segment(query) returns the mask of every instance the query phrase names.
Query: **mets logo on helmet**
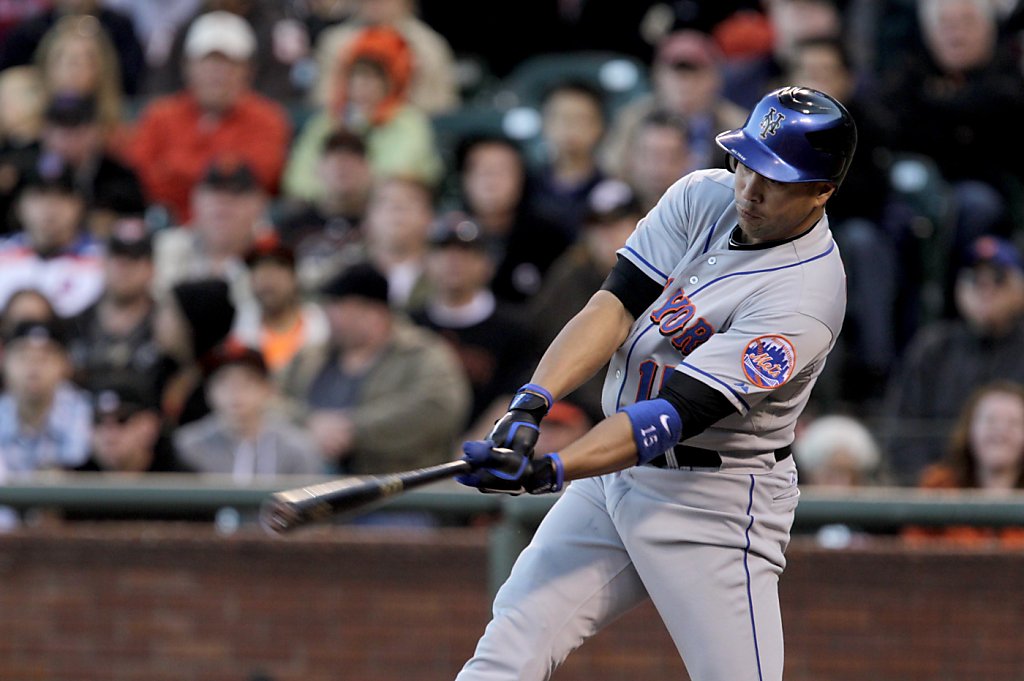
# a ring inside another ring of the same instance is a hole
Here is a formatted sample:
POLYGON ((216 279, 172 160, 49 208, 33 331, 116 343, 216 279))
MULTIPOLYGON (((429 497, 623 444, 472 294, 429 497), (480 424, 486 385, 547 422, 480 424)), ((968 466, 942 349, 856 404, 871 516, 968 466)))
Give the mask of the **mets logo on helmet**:
POLYGON ((765 140, 768 135, 775 135, 778 131, 782 122, 787 116, 779 112, 772 106, 761 120, 760 127, 760 137, 765 140))
POLYGON ((791 378, 795 365, 795 349, 788 339, 779 335, 763 335, 750 341, 743 352, 742 365, 745 376, 756 386, 766 389, 774 389, 784 384, 791 378))

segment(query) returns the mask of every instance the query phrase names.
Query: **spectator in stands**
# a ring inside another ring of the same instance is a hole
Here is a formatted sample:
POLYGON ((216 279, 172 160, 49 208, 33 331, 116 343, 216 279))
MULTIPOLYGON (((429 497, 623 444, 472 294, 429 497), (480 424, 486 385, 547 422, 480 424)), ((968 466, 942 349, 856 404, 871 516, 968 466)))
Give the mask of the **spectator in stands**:
POLYGON ((627 154, 627 149, 639 126, 652 112, 660 110, 675 114, 686 121, 687 140, 693 168, 726 167, 725 153, 715 143, 714 138, 720 131, 742 127, 746 117, 744 110, 722 97, 722 56, 711 37, 696 30, 686 29, 670 33, 659 42, 651 73, 653 92, 630 104, 616 115, 614 125, 603 147, 603 166, 609 173, 620 177, 624 175, 623 161, 627 154))
POLYGON ((785 84, 781 82, 792 58, 794 46, 800 41, 811 38, 827 37, 836 38, 842 36, 842 25, 840 13, 834 0, 775 0, 765 3, 772 31, 773 45, 771 54, 749 59, 732 61, 725 64, 723 71, 724 80, 723 93, 728 99, 746 110, 750 110, 764 93, 785 84))
POLYGON ((16 291, 10 296, 0 312, 0 339, 8 338, 19 323, 30 321, 48 323, 55 322, 58 318, 53 306, 45 294, 37 288, 24 288, 16 291))
POLYGON ((317 167, 325 139, 339 126, 364 138, 371 169, 376 177, 404 176, 432 184, 439 179, 442 169, 429 120, 423 112, 408 101, 408 91, 413 65, 409 46, 398 32, 387 26, 364 28, 344 51, 335 55, 340 65, 330 74, 334 78, 326 86, 330 93, 322 109, 307 122, 293 147, 284 179, 284 189, 289 196, 310 199, 324 190, 317 173, 317 167))
POLYGON ((566 81, 555 86, 545 95, 542 105, 543 126, 542 135, 547 154, 544 164, 533 176, 528 187, 528 197, 534 211, 559 227, 571 242, 578 235, 587 195, 604 176, 597 163, 597 150, 605 131, 606 123, 602 93, 585 82, 566 81))
POLYGON ((972 241, 982 234, 1009 235, 1007 201, 1021 190, 1021 182, 1017 160, 1024 151, 1024 141, 1017 135, 1006 135, 1024 116, 1024 78, 1008 53, 1000 50, 995 6, 985 0, 929 0, 918 3, 921 29, 928 52, 908 61, 882 94, 881 100, 891 109, 899 132, 893 143, 899 150, 921 153, 934 159, 945 179, 953 184, 953 196, 958 215, 951 256, 953 273, 965 257, 972 241))
POLYGON ((857 124, 857 151, 847 180, 829 201, 828 211, 829 223, 842 252, 848 278, 848 298, 846 319, 834 361, 837 372, 827 371, 825 381, 833 375, 840 385, 841 399, 861 405, 873 403, 881 398, 903 336, 897 318, 898 292, 919 285, 910 278, 917 268, 899 257, 906 235, 907 225, 892 226, 887 201, 889 194, 888 171, 891 124, 872 102, 857 92, 857 79, 849 56, 839 39, 813 38, 797 42, 793 47, 788 79, 791 83, 820 90, 837 98, 847 107, 857 124))
POLYGON ((102 31, 106 40, 114 49, 116 58, 112 65, 104 68, 115 68, 114 72, 119 78, 118 89, 128 95, 136 95, 144 75, 144 56, 130 20, 118 12, 103 6, 99 0, 57 0, 52 8, 17 25, 0 45, 0 71, 11 66, 29 64, 49 31, 60 24, 74 23, 78 25, 77 31, 83 36, 102 31))
MULTIPOLYGON (((634 193, 627 184, 610 178, 597 185, 588 198, 588 207, 580 240, 556 261, 546 275, 543 288, 529 304, 526 315, 539 348, 547 347, 566 323, 581 310, 586 303, 600 288, 616 261, 616 253, 625 243, 644 213, 634 193)), ((604 371, 599 371, 597 375, 571 394, 570 399, 584 410, 590 420, 595 422, 603 418, 601 402, 604 371)))
POLYGON ((6 341, 3 359, 3 383, 5 388, 0 397, 0 463, 9 472, 26 472, 57 468, 70 469, 82 464, 88 455, 92 416, 89 399, 69 382, 70 368, 63 333, 54 323, 25 322, 18 325, 6 341))
MULTIPOLYGON (((925 469, 920 480, 920 487, 932 489, 978 489, 1000 494, 1024 489, 1024 388, 1017 382, 997 380, 975 390, 963 407, 949 441, 948 454, 944 460, 925 469)), ((1000 528, 956 526, 937 528, 906 528, 904 536, 912 539, 942 538, 970 544, 996 539, 1017 547, 1024 546, 1024 527, 1016 526, 1000 528)))
POLYGON ((310 200, 298 200, 284 205, 276 222, 277 231, 286 243, 300 251, 306 250, 317 251, 325 232, 329 233, 332 249, 357 240, 369 201, 373 181, 365 144, 359 136, 341 128, 329 135, 324 141, 317 168, 317 175, 320 179, 322 191, 310 200))
POLYGON ((77 314, 96 301, 103 291, 103 277, 100 246, 81 228, 85 205, 82 195, 75 185, 71 171, 58 156, 42 155, 36 166, 24 177, 16 208, 19 221, 25 230, 0 242, 0 306, 16 290, 28 287, 39 288, 48 296, 58 314, 64 317, 77 314))
POLYGON ((545 273, 550 265, 570 244, 569 238, 551 222, 535 214, 525 199, 526 170, 522 152, 516 144, 508 138, 493 136, 473 136, 462 141, 455 154, 464 210, 482 227, 489 239, 497 267, 491 288, 500 300, 515 303, 523 303, 539 290, 545 273))
POLYGON ((37 162, 39 150, 39 138, 43 124, 43 114, 45 107, 45 95, 38 70, 32 67, 10 67, 0 73, 0 235, 15 231, 18 227, 12 211, 17 189, 22 177, 37 162))
POLYGON ((104 292, 99 301, 68 322, 71 333, 70 352, 78 383, 95 391, 101 385, 117 381, 156 402, 156 384, 160 353, 154 338, 155 303, 151 292, 154 274, 152 240, 140 218, 117 222, 108 241, 103 264, 104 274, 104 292))
POLYGON ((907 348, 901 372, 894 375, 890 387, 890 403, 887 411, 904 432, 893 432, 887 449, 891 458, 890 465, 898 480, 905 485, 915 483, 924 467, 938 459, 952 422, 962 410, 966 397, 972 389, 999 378, 1024 384, 1024 364, 1019 360, 1024 341, 1024 262, 1016 248, 1008 242, 994 237, 981 237, 972 246, 969 265, 961 270, 956 281, 956 300, 960 318, 953 320, 942 320, 922 328, 907 348))
POLYGON ((644 117, 633 129, 633 136, 628 142, 625 151, 623 178, 631 185, 644 212, 651 210, 668 188, 684 175, 697 168, 695 157, 689 145, 689 137, 686 119, 668 111, 655 110, 644 117))
POLYGON ((317 42, 318 61, 327 78, 321 80, 321 88, 317 94, 320 105, 330 102, 330 94, 324 86, 330 82, 339 65, 337 55, 344 52, 358 37, 361 30, 368 26, 387 26, 397 30, 408 44, 413 57, 413 67, 409 85, 409 101, 427 114, 441 113, 454 109, 459 104, 457 76, 454 56, 446 38, 415 16, 415 0, 356 0, 354 15, 348 20, 324 31, 317 42))
POLYGON ((321 308, 313 303, 302 300, 296 269, 295 252, 274 237, 258 240, 246 255, 245 262, 248 267, 253 295, 257 303, 256 314, 240 313, 235 335, 239 343, 259 350, 271 374, 278 376, 302 348, 326 343, 329 333, 326 318, 321 308))
POLYGON ((258 237, 269 228, 264 221, 267 199, 254 171, 247 162, 231 157, 221 157, 213 160, 202 178, 192 192, 192 222, 188 225, 158 232, 155 241, 155 275, 154 288, 158 295, 177 282, 206 277, 220 277, 229 283, 234 303, 241 308, 255 306, 244 258, 258 237))
POLYGON ((154 322, 154 336, 163 356, 158 384, 162 412, 171 425, 183 425, 203 417, 210 412, 205 395, 204 379, 201 363, 209 352, 228 338, 235 316, 235 308, 231 301, 227 284, 221 279, 202 279, 177 284, 159 299, 154 322))
POLYGON ((176 449, 184 462, 199 472, 231 474, 236 482, 249 482, 255 478, 286 474, 315 474, 323 472, 323 460, 309 434, 286 419, 281 411, 274 407, 275 389, 260 351, 230 343, 215 349, 206 363, 207 381, 206 392, 212 411, 209 415, 177 430, 174 437, 176 449))
POLYGON ((123 93, 115 48, 92 16, 67 16, 59 21, 46 35, 37 52, 36 61, 42 74, 47 98, 64 97, 89 98, 95 102, 95 116, 102 133, 104 145, 118 143, 118 133, 122 123, 123 93))
POLYGON ((415 180, 393 178, 379 182, 372 193, 364 228, 365 245, 368 258, 387 277, 390 303, 395 309, 412 310, 422 307, 428 292, 426 265, 429 232, 434 219, 433 194, 429 187, 415 180))
POLYGON ((112 224, 121 216, 142 215, 146 208, 139 179, 133 170, 114 159, 105 149, 105 141, 96 100, 92 97, 73 95, 56 95, 51 100, 46 112, 42 138, 43 151, 58 155, 68 163, 87 205, 86 228, 95 238, 104 239, 109 235, 112 224))
MULTIPOLYGON (((205 14, 213 12, 227 12, 238 16, 251 28, 255 41, 256 48, 251 60, 253 87, 263 96, 281 102, 295 102, 310 85, 302 67, 309 66, 308 55, 310 48, 309 35, 305 28, 293 15, 293 9, 278 0, 205 0, 201 3, 186 0, 198 12, 185 18, 184 22, 175 29, 169 44, 161 47, 168 51, 161 63, 155 64, 147 83, 147 92, 163 94, 182 88, 183 74, 182 70, 183 54, 187 54, 187 36, 193 25, 205 14)), ((181 4, 182 0, 177 0, 169 5, 181 4)))
POLYGON ((87 472, 111 472, 132 473, 193 472, 176 455, 171 440, 164 431, 162 417, 156 405, 149 398, 130 387, 114 383, 95 393, 92 404, 93 422, 90 456, 75 470, 87 472))
POLYGON ((286 395, 308 406, 310 411, 307 424, 330 465, 354 473, 393 472, 447 461, 470 405, 470 391, 456 356, 444 341, 428 331, 405 322, 388 307, 387 279, 369 264, 351 266, 323 288, 324 304, 332 332, 328 345, 302 350, 287 370, 284 383, 286 395))
POLYGON ((180 222, 187 222, 191 216, 189 202, 191 191, 213 159, 228 156, 245 159, 264 191, 271 194, 277 190, 290 138, 290 122, 281 106, 250 90, 252 57, 256 48, 256 40, 251 29, 244 19, 228 12, 211 12, 198 18, 189 29, 185 42, 186 90, 155 100, 143 111, 131 149, 132 159, 151 201, 166 205, 180 222))
POLYGON ((879 447, 871 433, 861 422, 849 416, 834 415, 815 418, 800 433, 793 446, 800 473, 802 483, 813 485, 824 485, 844 487, 857 487, 878 483, 881 464, 881 455, 879 447))
POLYGON ((521 320, 497 300, 488 287, 494 272, 494 267, 482 228, 460 211, 444 214, 435 225, 430 238, 431 249, 426 263, 430 294, 423 309, 412 314, 413 321, 439 334, 450 343, 461 361, 473 392, 472 406, 467 425, 474 422, 496 399, 506 406, 510 397, 529 377, 527 371, 532 358, 529 337, 521 320))
POLYGON ((200 7, 201 0, 177 0, 173 2, 163 2, 159 0, 152 0, 141 2, 137 0, 103 0, 104 6, 121 13, 132 20, 133 28, 143 48, 147 72, 143 84, 144 91, 153 92, 157 84, 157 70, 167 62, 178 29, 192 17, 200 7))

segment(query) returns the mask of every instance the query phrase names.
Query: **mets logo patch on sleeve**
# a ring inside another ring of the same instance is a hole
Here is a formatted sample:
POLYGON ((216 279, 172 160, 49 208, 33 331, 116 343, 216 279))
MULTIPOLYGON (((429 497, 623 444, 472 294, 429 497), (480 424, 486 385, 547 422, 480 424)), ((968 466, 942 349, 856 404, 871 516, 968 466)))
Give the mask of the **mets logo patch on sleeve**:
POLYGON ((761 388, 774 389, 784 384, 791 378, 795 365, 795 350, 791 342, 782 335, 765 335, 753 339, 744 350, 742 360, 744 373, 750 382, 761 388))

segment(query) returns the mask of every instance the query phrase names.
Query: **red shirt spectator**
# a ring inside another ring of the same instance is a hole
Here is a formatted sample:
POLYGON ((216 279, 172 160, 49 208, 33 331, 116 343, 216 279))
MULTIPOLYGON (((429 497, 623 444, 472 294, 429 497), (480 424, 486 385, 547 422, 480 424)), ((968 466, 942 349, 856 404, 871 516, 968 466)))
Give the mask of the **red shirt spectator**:
POLYGON ((277 104, 250 91, 251 60, 256 44, 252 30, 242 17, 225 12, 210 12, 194 22, 186 39, 186 90, 155 101, 142 115, 131 150, 132 159, 151 201, 165 204, 182 224, 190 218, 189 197, 192 188, 214 157, 232 155, 246 161, 268 193, 276 192, 290 137, 290 128, 285 111, 277 104))

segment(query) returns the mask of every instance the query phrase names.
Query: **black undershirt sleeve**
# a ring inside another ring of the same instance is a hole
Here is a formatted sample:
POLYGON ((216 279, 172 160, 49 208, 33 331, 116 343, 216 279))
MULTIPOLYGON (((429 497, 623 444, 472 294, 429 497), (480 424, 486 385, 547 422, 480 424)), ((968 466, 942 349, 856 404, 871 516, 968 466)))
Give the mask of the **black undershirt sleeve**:
POLYGON ((609 291, 621 301, 626 309, 636 319, 656 300, 665 287, 651 278, 625 257, 618 255, 616 263, 602 285, 601 290, 609 291))
POLYGON ((672 375, 656 397, 667 400, 678 412, 683 424, 681 442, 701 432, 724 417, 734 414, 737 410, 729 400, 720 392, 700 381, 678 371, 673 371, 672 375))

